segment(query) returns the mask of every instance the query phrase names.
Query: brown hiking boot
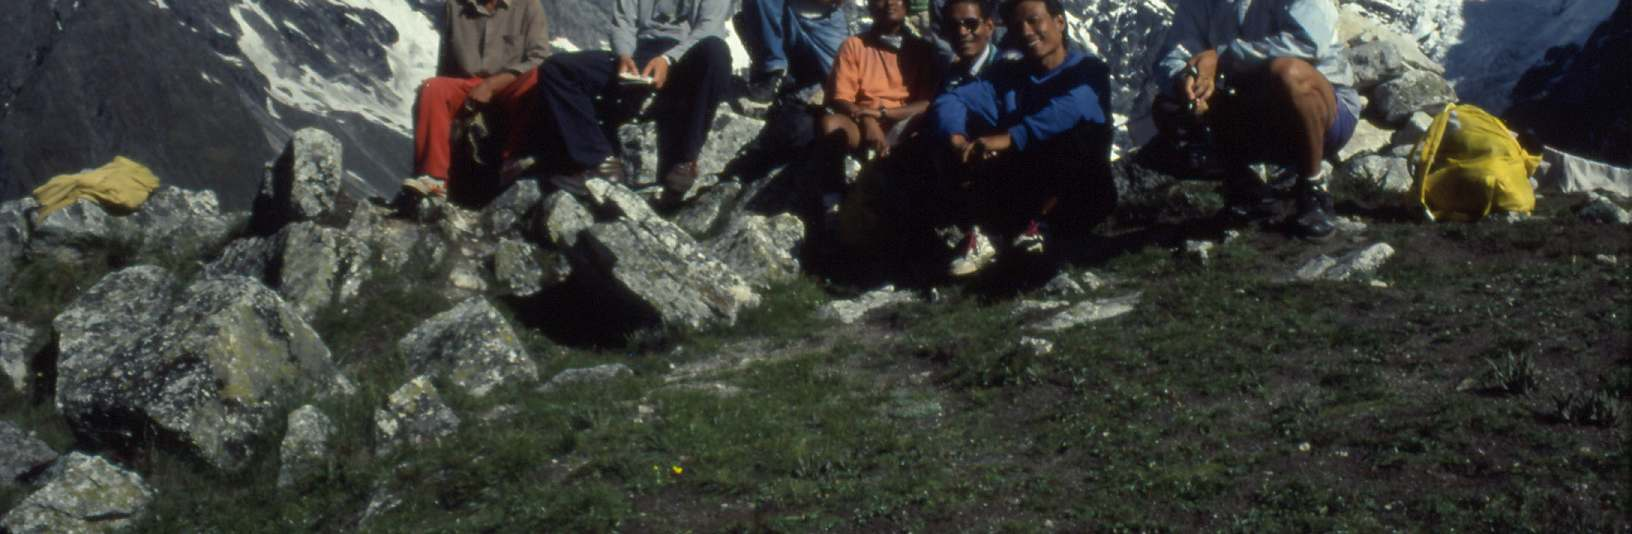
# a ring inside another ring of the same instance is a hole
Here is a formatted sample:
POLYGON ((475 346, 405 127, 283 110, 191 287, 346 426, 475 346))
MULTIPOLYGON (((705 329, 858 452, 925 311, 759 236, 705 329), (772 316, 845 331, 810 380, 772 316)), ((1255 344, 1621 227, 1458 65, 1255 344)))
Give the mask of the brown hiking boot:
POLYGON ((609 156, 598 165, 570 174, 558 175, 551 178, 550 182, 558 189, 580 197, 587 197, 589 193, 586 186, 588 180, 599 179, 621 184, 625 182, 626 175, 622 161, 615 156, 609 156))
POLYGON ((666 192, 675 196, 677 200, 691 190, 700 175, 697 162, 691 161, 674 164, 663 176, 661 181, 666 192))

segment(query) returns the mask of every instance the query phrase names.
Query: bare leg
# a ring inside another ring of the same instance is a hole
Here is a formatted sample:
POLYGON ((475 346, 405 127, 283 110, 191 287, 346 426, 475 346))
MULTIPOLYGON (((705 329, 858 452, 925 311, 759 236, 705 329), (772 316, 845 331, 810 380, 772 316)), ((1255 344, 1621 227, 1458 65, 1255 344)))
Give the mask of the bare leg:
POLYGON ((1335 90, 1329 81, 1309 63, 1300 59, 1288 58, 1279 58, 1272 61, 1269 66, 1270 76, 1278 90, 1277 95, 1293 112, 1286 142, 1293 148, 1300 178, 1309 179, 1317 176, 1321 169, 1321 162, 1324 157, 1325 134, 1335 121, 1337 116, 1335 90))

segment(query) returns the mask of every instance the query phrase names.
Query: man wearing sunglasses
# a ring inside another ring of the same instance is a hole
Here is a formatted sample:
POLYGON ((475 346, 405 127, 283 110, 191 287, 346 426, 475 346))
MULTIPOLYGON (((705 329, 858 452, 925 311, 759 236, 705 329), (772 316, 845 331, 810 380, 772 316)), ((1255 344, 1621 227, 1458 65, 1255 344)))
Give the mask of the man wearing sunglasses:
POLYGON ((1340 12, 1332 0, 1182 0, 1153 75, 1164 92, 1152 114, 1163 133, 1175 131, 1187 119, 1179 114, 1192 114, 1213 128, 1215 144, 1234 172, 1227 182, 1235 203, 1250 215, 1266 213, 1266 202, 1274 204, 1263 181, 1245 171, 1248 163, 1263 161, 1292 165, 1297 173, 1296 194, 1297 213, 1290 224, 1302 236, 1319 239, 1333 234, 1333 201, 1327 190, 1327 176, 1321 164, 1323 157, 1340 149, 1354 132, 1360 107, 1358 94, 1353 88, 1354 76, 1342 53, 1337 27, 1340 12), (1227 80, 1227 89, 1219 87, 1218 80, 1227 80))
POLYGON ((1011 249, 1024 255, 1040 255, 1050 250, 1048 227, 1053 226, 1066 235, 1081 236, 1115 204, 1109 165, 1111 132, 1103 102, 1109 83, 1104 63, 1068 45, 1063 7, 1058 0, 1009 0, 1002 9, 1009 32, 1021 46, 1024 60, 992 64, 993 73, 945 92, 934 101, 935 134, 951 152, 950 176, 941 177, 962 190, 954 198, 967 229, 961 249, 948 268, 954 278, 976 274, 997 257, 997 252, 984 240, 981 229, 1012 238, 1011 249))
POLYGON ((955 59, 943 81, 943 90, 949 90, 981 79, 993 71, 990 67, 997 61, 999 54, 992 40, 995 30, 995 25, 990 15, 987 0, 950 0, 941 6, 939 16, 942 38, 951 46, 955 59))

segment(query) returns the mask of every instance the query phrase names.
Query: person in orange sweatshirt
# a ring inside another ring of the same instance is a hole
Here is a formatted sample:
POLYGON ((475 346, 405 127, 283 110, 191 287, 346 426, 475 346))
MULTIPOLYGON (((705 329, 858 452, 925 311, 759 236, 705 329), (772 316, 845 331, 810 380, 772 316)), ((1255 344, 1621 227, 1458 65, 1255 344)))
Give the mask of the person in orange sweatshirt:
POLYGON ((536 99, 530 97, 536 84, 538 66, 550 54, 546 14, 537 0, 447 0, 436 76, 425 81, 420 87, 415 107, 414 176, 404 181, 404 190, 422 195, 442 197, 446 195, 452 158, 451 125, 458 116, 493 109, 507 130, 499 133, 505 143, 501 156, 508 159, 520 148, 525 118, 537 115, 529 110, 536 106, 536 99))

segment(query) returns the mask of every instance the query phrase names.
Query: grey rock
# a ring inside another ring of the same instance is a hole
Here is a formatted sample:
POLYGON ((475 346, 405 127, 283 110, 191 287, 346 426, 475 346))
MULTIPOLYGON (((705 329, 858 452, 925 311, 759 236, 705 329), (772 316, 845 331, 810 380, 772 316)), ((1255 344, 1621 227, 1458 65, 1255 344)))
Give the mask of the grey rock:
POLYGON ((492 258, 493 277, 500 291, 509 295, 525 297, 536 294, 545 288, 562 281, 551 276, 556 271, 544 269, 539 259, 540 253, 536 247, 527 242, 506 238, 499 242, 492 258))
POLYGON ((726 214, 728 209, 742 194, 743 188, 740 183, 727 181, 702 191, 695 199, 676 214, 673 221, 688 233, 697 237, 701 237, 717 226, 726 214))
POLYGON ((837 321, 842 324, 852 324, 864 317, 869 312, 887 307, 921 301, 918 296, 909 291, 900 291, 891 286, 886 286, 863 294, 853 299, 835 300, 823 305, 816 313, 820 319, 837 321))
POLYGON ((350 302, 358 296, 362 284, 370 274, 369 261, 373 254, 367 244, 345 231, 304 222, 288 225, 274 237, 277 271, 262 278, 273 284, 286 301, 300 311, 303 318, 311 321, 318 312, 330 305, 350 302))
POLYGON ((1579 208, 1578 213, 1582 220, 1595 223, 1627 225, 1632 224, 1632 213, 1618 205, 1607 197, 1596 193, 1589 193, 1587 202, 1579 208))
POLYGON ((526 179, 517 181, 492 201, 482 210, 481 217, 483 226, 488 235, 498 237, 516 237, 523 231, 529 213, 536 208, 543 197, 537 180, 526 179))
POLYGON ((52 212, 42 219, 36 220, 30 232, 27 252, 30 257, 49 257, 61 262, 78 263, 86 259, 86 254, 96 251, 113 249, 133 242, 137 237, 136 227, 128 217, 118 217, 109 213, 97 202, 90 200, 81 200, 68 206, 52 212))
POLYGON ((1364 202, 1394 205, 1406 203, 1413 181, 1407 159, 1390 155, 1367 154, 1346 162, 1333 176, 1333 188, 1339 196, 1364 202))
POLYGON ((608 382, 619 378, 633 375, 633 370, 623 364, 608 364, 588 368, 568 369, 557 374, 539 388, 541 392, 552 391, 565 386, 573 385, 594 384, 608 382))
POLYGON ((1142 297, 1140 293, 1133 293, 1119 297, 1086 301, 1077 304, 1046 319, 1028 326, 1029 331, 1054 332, 1071 329, 1086 324, 1105 320, 1121 316, 1133 311, 1142 297))
POLYGON ((1456 92, 1443 78, 1430 72, 1422 71, 1413 71, 1378 86, 1373 94, 1372 114, 1385 124, 1396 126, 1402 125, 1414 114, 1434 106, 1453 103, 1457 100, 1456 92))
POLYGON ((280 156, 269 168, 261 183, 252 214, 252 225, 263 235, 270 234, 289 222, 310 221, 324 217, 334 210, 344 174, 341 143, 332 135, 316 128, 305 128, 296 132, 280 156))
POLYGON ((1389 141, 1391 145, 1397 145, 1413 146, 1426 135, 1434 120, 1434 116, 1424 112, 1416 112, 1392 135, 1389 141))
POLYGON ((293 411, 288 415, 285 435, 280 446, 280 465, 277 482, 278 488, 287 488, 310 479, 325 472, 331 464, 333 446, 331 442, 335 433, 335 426, 331 419, 312 405, 305 405, 293 411))
POLYGON ((0 317, 0 388, 8 383, 19 394, 26 393, 31 376, 29 362, 36 348, 37 332, 26 324, 14 322, 4 317, 0 317))
POLYGON ((1342 234, 1355 235, 1363 233, 1369 228, 1368 224, 1356 217, 1346 216, 1335 217, 1333 222, 1337 232, 1342 234))
POLYGON ((1043 356, 1053 353, 1055 349, 1054 343, 1048 340, 1034 337, 1022 336, 1018 343, 1018 349, 1023 353, 1032 356, 1043 356))
MULTIPOLYGON (((739 151, 750 144, 765 126, 765 121, 738 114, 723 105, 718 111, 698 158, 700 175, 717 175, 724 171, 726 165, 737 157, 739 151)), ((657 183, 659 177, 657 140, 655 124, 648 122, 626 124, 618 130, 618 136, 623 148, 623 153, 634 155, 628 162, 630 175, 635 185, 647 185, 657 183)))
MULTIPOLYGON (((1107 277, 1101 276, 1089 271, 1085 271, 1080 275, 1082 287, 1090 291, 1095 291, 1104 288, 1109 287, 1114 284, 1114 281, 1107 277)), ((1226 237, 1229 237, 1227 232, 1226 237)))
POLYGON ((388 397, 386 406, 375 413, 375 432, 376 454, 382 456, 389 455, 399 450, 431 444, 456 433, 462 421, 443 400, 428 376, 418 376, 402 386, 388 397))
POLYGON ((482 298, 472 298, 425 321, 398 342, 399 349, 408 361, 411 371, 418 374, 440 375, 475 396, 484 396, 494 388, 503 384, 537 380, 537 369, 512 327, 492 305, 482 298))
POLYGON ((232 229, 232 220, 221 212, 215 193, 207 190, 195 191, 161 185, 130 218, 139 229, 141 236, 140 254, 145 257, 197 258, 225 241, 232 229))
POLYGON ((1337 155, 1337 161, 1346 162, 1359 155, 1378 152, 1391 144, 1391 140, 1396 134, 1387 130, 1380 128, 1367 119, 1359 119, 1351 138, 1339 151, 1337 155))
POLYGON ((114 532, 128 529, 140 523, 148 506, 157 494, 138 474, 118 467, 102 458, 75 452, 62 459, 60 474, 39 490, 25 498, 0 521, 0 527, 16 534, 71 532, 78 533, 114 532))
POLYGON ((1581 157, 1547 146, 1543 151, 1543 160, 1547 165, 1548 171, 1538 177, 1539 185, 1543 188, 1569 193, 1586 192, 1601 190, 1609 191, 1624 197, 1632 197, 1632 169, 1623 168, 1581 157))
POLYGON ((239 275, 263 280, 271 269, 276 243, 271 239, 260 237, 246 237, 229 242, 218 257, 205 265, 203 272, 207 276, 239 275))
POLYGON ((1071 302, 1063 300, 1022 300, 1014 304, 1010 314, 1015 317, 1019 317, 1034 316, 1063 309, 1071 306, 1071 302))
POLYGON ((1430 59, 1410 40, 1402 36, 1395 35, 1348 48, 1341 54, 1348 59, 1356 79, 1355 88, 1363 92, 1383 83, 1394 80, 1411 71, 1424 71, 1443 76, 1445 69, 1430 59))
POLYGON ((604 290, 606 294, 641 315, 664 325, 689 328, 734 324, 739 310, 759 305, 759 295, 727 265, 705 252, 704 248, 677 226, 662 219, 654 218, 645 220, 624 219, 595 225, 583 233, 572 255, 575 275, 604 290))
POLYGON ((44 442, 8 421, 0 420, 0 489, 17 486, 20 478, 35 472, 48 465, 58 457, 57 452, 44 442))
POLYGON ((805 237, 804 223, 794 215, 784 213, 770 217, 750 213, 734 219, 720 235, 706 243, 708 250, 750 283, 760 288, 768 288, 771 284, 796 277, 802 271, 796 254, 805 237))
POLYGON ((646 221, 660 218, 645 198, 622 185, 597 179, 588 181, 585 186, 589 193, 589 201, 594 210, 607 219, 627 219, 637 221, 646 221))
POLYGON ((534 220, 534 234, 561 249, 567 249, 575 246, 581 232, 594 224, 594 218, 587 208, 572 195, 564 192, 555 192, 543 199, 541 206, 534 220))
POLYGON ((1386 243, 1376 243, 1350 253, 1336 259, 1322 255, 1307 262, 1293 275, 1296 279, 1308 281, 1317 280, 1344 281, 1354 279, 1368 278, 1384 265, 1395 253, 1395 249, 1386 243))
POLYGON ((1210 241, 1188 240, 1184 243, 1183 253, 1186 257, 1205 266, 1210 263, 1216 243, 1210 241))
POLYGON ((431 269, 440 264, 447 258, 448 244, 436 233, 419 224, 389 217, 389 209, 363 204, 354 211, 346 226, 345 232, 364 241, 375 254, 377 272, 403 272, 405 268, 431 269))
POLYGON ((26 254, 30 233, 29 213, 38 207, 32 196, 0 203, 0 293, 6 293, 19 267, 19 263, 26 254))
POLYGON ((166 294, 174 282, 155 268, 137 267, 109 275, 53 321, 59 335, 57 406, 81 434, 113 438, 141 431, 145 424, 191 446, 201 459, 227 472, 241 469, 254 454, 254 444, 285 405, 317 395, 348 393, 355 387, 336 370, 327 347, 293 307, 255 280, 234 275, 200 280, 172 299, 166 294), (133 302, 129 296, 150 296, 133 302))
POLYGON ((1046 283, 1042 289, 1044 294, 1055 297, 1070 297, 1077 296, 1087 293, 1085 289, 1067 273, 1062 272, 1055 275, 1050 281, 1046 283))

